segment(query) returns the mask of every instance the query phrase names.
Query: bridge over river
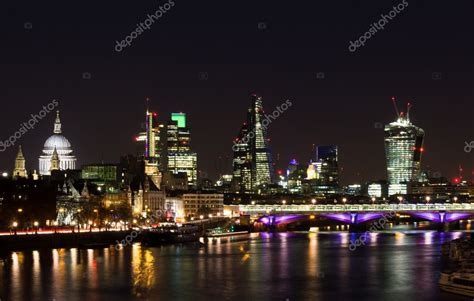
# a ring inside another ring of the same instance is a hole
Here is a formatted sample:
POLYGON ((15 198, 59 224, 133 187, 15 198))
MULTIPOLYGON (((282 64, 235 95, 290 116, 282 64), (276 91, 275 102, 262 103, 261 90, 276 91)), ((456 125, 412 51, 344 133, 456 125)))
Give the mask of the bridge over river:
POLYGON ((245 215, 258 216, 261 222, 268 225, 277 225, 283 223, 288 223, 300 219, 308 218, 308 216, 322 217, 343 222, 349 224, 360 224, 372 220, 396 214, 406 215, 434 222, 443 224, 468 218, 474 215, 474 203, 449 203, 415 204, 401 203, 399 204, 350 204, 320 205, 312 204, 292 205, 281 204, 269 205, 264 204, 246 205, 239 205, 240 212, 245 215))

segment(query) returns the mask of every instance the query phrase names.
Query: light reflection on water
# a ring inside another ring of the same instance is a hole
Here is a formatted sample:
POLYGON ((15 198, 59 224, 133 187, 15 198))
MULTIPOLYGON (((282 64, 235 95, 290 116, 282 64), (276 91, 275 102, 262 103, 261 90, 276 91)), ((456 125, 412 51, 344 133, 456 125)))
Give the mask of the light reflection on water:
POLYGON ((470 300, 465 298, 440 292, 436 281, 441 267, 440 254, 440 243, 470 234, 466 232, 451 232, 447 233, 395 230, 384 233, 369 233, 365 244, 352 251, 348 248, 350 240, 357 239, 360 235, 343 232, 305 233, 254 233, 249 235, 247 240, 218 239, 205 245, 195 244, 147 248, 137 244, 117 251, 113 248, 92 250, 66 249, 16 252, 7 254, 8 260, 1 265, 0 282, 1 300, 142 300, 249 300, 356 300, 470 300))
POLYGON ((133 289, 132 292, 135 297, 141 297, 148 296, 149 292, 153 288, 155 280, 155 272, 158 268, 158 265, 155 265, 155 259, 150 249, 142 249, 139 244, 132 245, 132 266, 133 272, 132 279, 133 283, 132 285, 133 289))

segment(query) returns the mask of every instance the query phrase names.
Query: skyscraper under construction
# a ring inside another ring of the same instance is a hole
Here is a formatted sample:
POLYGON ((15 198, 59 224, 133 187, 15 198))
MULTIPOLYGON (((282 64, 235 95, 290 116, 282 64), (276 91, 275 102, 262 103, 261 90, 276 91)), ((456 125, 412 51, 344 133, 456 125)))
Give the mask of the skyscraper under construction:
MULTIPOLYGON (((399 113, 396 106, 397 120, 385 126, 385 149, 386 155, 389 190, 389 195, 398 194, 406 194, 406 183, 410 182, 417 181, 420 173, 421 156, 424 150, 423 148, 424 130, 416 126, 411 123, 409 118, 410 104, 408 104, 406 115, 403 111, 399 113)), ((391 98, 395 103, 395 99, 391 98)))
POLYGON ((258 192, 258 190, 265 189, 265 186, 272 183, 273 177, 273 166, 267 137, 266 128, 262 122, 266 117, 263 109, 262 98, 254 94, 252 97, 251 105, 248 110, 246 121, 241 128, 238 136, 234 141, 232 149, 234 154, 233 165, 233 187, 235 191, 246 193, 258 192))

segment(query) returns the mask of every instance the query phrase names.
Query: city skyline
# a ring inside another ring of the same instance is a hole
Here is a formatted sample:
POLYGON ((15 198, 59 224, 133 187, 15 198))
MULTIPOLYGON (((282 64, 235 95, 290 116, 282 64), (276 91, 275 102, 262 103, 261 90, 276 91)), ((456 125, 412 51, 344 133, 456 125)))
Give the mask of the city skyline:
MULTIPOLYGON (((212 162, 205 163, 202 165, 210 166, 212 170, 208 171, 201 167, 202 162, 199 162, 199 171, 205 175, 209 175, 217 180, 219 174, 215 171, 218 169, 225 169, 228 171, 223 174, 232 174, 232 144, 230 147, 230 151, 228 155, 229 159, 227 161, 223 160, 219 163, 217 159, 212 162), (213 174, 212 168, 215 169, 213 174)), ((465 171, 469 171, 469 165, 458 164, 452 168, 451 175, 443 173, 440 168, 433 166, 430 168, 426 168, 427 165, 423 164, 427 159, 425 153, 420 169, 422 171, 426 171, 430 172, 430 175, 446 177, 448 180, 452 180, 458 176, 458 169, 461 165, 464 170, 464 180, 471 180, 470 175, 465 171)), ((136 134, 130 138, 130 146, 126 148, 131 151, 127 152, 119 153, 118 157, 99 158, 95 160, 89 161, 86 159, 76 156, 79 163, 75 166, 80 169, 80 166, 90 164, 96 162, 117 163, 122 155, 128 154, 137 155, 136 151, 137 147, 136 142, 138 138, 137 138, 136 134)), ((344 177, 344 166, 340 166, 341 178, 345 179, 344 184, 374 180, 379 180, 388 179, 388 175, 385 171, 385 176, 379 177, 371 177, 370 172, 365 176, 368 178, 359 177, 359 181, 355 175, 354 177, 355 181, 347 181, 348 176, 344 177)), ((6 148, 7 149, 3 152, 7 154, 9 149, 13 149, 12 155, 13 153, 15 157, 18 151, 18 146, 23 144, 23 152, 31 155, 32 152, 28 144, 22 143, 24 141, 28 141, 27 137, 21 137, 15 144, 15 146, 6 148), (26 152, 25 149, 29 149, 26 152)), ((280 161, 279 169, 285 169, 288 163, 295 158, 299 161, 304 162, 311 160, 311 150, 308 150, 308 155, 306 156, 290 155, 288 162, 280 161)), ((158 124, 166 123, 166 119, 165 114, 162 113, 158 114, 146 111, 148 117, 148 114, 154 114, 153 120, 157 120, 158 124)), ((385 123, 379 122, 373 124, 375 130, 380 129, 382 133, 381 139, 382 139, 381 145, 383 146, 383 127, 390 125, 391 121, 385 123)), ((32 165, 32 163, 29 159, 28 155, 25 155, 26 159, 26 167, 28 171, 39 170, 38 166, 32 165)), ((276 158, 281 152, 272 148, 273 162, 278 161, 276 158)), ((12 166, 12 159, 2 156, 3 161, 4 160, 12 166)), ((386 158, 384 157, 382 162, 383 166, 382 168, 386 171, 386 158)), ((58 114, 54 119, 55 125, 55 132, 58 122, 58 114)), ((142 122, 137 124, 137 130, 146 123, 142 122)), ((271 131, 273 123, 269 123, 267 131, 271 131)), ((39 123, 48 123, 48 116, 39 123)), ((11 168, 7 166, 1 170, 9 171, 11 168)), ((185 113, 173 113, 173 111, 167 115, 178 114, 187 114, 185 113)), ((275 123, 279 121, 284 122, 285 116, 281 120, 276 120, 275 123)), ((29 131, 41 131, 38 129, 33 129, 29 131)), ((387 106, 389 111, 394 109, 387 106)), ((395 97, 391 97, 392 102, 395 97)), ((111 146, 111 150, 116 147, 111 146)), ((375 153, 371 155, 381 155, 375 153)), ((340 155, 344 158, 344 153, 340 155)), ((147 104, 149 101, 147 96, 147 98, 147 104)), ((429 132, 427 136, 431 136, 429 132)), ((465 151, 463 147, 461 151, 465 151)), ((68 111, 66 109, 61 111, 68 111)), ((77 147, 74 142, 75 148, 77 147)), ((312 146, 316 145, 315 142, 312 146)), ((268 108, 267 110, 274 108, 268 108)), ((401 114, 398 111, 397 114, 401 114)), ((55 113, 50 115, 56 115, 55 113)), ((196 134, 192 135, 196 137, 196 134)), ((191 120, 193 119, 191 115, 191 120)), ((28 135, 27 131, 26 135, 28 135)), ((74 154, 76 154, 75 150, 74 154)))
MULTIPOLYGON (((79 166, 92 162, 115 161, 124 153, 134 153, 133 139, 143 120, 144 98, 151 97, 150 109, 158 112, 159 119, 173 112, 186 111, 192 124, 195 150, 200 156, 200 168, 214 178, 225 167, 230 172, 232 139, 235 135, 235 125, 242 122, 242 111, 248 107, 248 94, 257 93, 265 99, 267 110, 271 110, 288 98, 294 103, 292 109, 268 128, 274 156, 286 165, 293 157, 303 162, 310 156, 312 145, 339 145, 340 154, 341 182, 347 183, 386 178, 382 127, 394 119, 389 97, 396 96, 401 101, 411 101, 414 106, 413 122, 427 131, 423 166, 450 178, 456 175, 459 165, 463 166, 466 178, 472 174, 472 154, 464 152, 465 143, 472 140, 469 131, 473 126, 469 105, 472 101, 472 41, 468 25, 470 1, 461 1, 451 7, 419 0, 413 1, 387 27, 354 53, 347 50, 349 43, 370 27, 371 22, 398 2, 369 4, 359 1, 349 1, 343 4, 323 3, 302 4, 289 8, 275 4, 243 2, 241 6, 227 6, 221 3, 177 3, 161 19, 121 52, 114 51, 115 40, 120 40, 156 6, 151 3, 136 3, 132 9, 124 4, 116 5, 117 14, 109 15, 106 4, 98 4, 92 9, 86 4, 69 18, 58 18, 54 11, 65 9, 64 5, 26 6, 7 5, 7 29, 2 80, 6 87, 0 95, 4 112, 10 112, 0 120, 0 139, 6 139, 18 129, 18 125, 52 99, 61 101, 63 117, 71 122, 67 127, 68 138, 74 146, 79 166), (456 16, 447 24, 440 24, 439 19, 444 15, 456 16), (100 138, 103 143, 91 147, 92 134, 100 138), (443 43, 433 32, 456 32, 443 37, 443 43), (90 23, 77 28, 83 18, 78 16, 88 16, 90 23), (227 164, 219 163, 219 156, 228 160, 227 164), (335 13, 342 19, 342 23, 332 18, 335 13), (421 13, 425 19, 421 26, 418 18, 421 13), (83 43, 85 35, 94 43, 83 43), (65 32, 72 38, 63 41, 65 32), (245 9, 244 3, 251 5, 252 10, 245 9), (198 17, 191 11, 201 11, 198 17), (39 12, 43 17, 32 17, 39 12)), ((21 139, 28 169, 41 150, 37 148, 50 134, 49 115, 21 139)), ((0 154, 0 167, 10 170, 16 150, 10 148, 0 154)))

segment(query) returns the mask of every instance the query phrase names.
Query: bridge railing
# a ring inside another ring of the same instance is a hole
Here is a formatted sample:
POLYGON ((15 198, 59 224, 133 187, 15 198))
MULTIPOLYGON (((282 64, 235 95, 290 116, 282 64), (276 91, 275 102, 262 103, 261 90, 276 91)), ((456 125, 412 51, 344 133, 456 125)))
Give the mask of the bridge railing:
POLYGON ((240 212, 245 213, 271 213, 286 212, 290 213, 303 212, 312 212, 316 213, 318 212, 322 213, 327 212, 348 212, 352 211, 357 212, 364 212, 403 211, 474 211, 474 203, 435 203, 431 204, 420 203, 416 204, 349 204, 345 205, 341 204, 327 205, 305 205, 307 204, 299 205, 262 205, 239 205, 240 212))

